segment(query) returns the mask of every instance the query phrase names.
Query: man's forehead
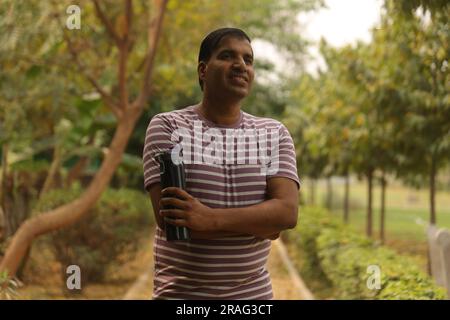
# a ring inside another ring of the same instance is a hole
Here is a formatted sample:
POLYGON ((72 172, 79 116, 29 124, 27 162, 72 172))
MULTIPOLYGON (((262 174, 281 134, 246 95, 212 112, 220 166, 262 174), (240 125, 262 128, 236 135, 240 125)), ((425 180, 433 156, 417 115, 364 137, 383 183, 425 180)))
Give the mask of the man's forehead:
POLYGON ((250 43, 245 37, 229 36, 224 36, 219 42, 214 52, 217 53, 224 50, 228 49, 232 49, 234 47, 239 47, 240 49, 247 50, 249 54, 253 55, 253 50, 250 43))

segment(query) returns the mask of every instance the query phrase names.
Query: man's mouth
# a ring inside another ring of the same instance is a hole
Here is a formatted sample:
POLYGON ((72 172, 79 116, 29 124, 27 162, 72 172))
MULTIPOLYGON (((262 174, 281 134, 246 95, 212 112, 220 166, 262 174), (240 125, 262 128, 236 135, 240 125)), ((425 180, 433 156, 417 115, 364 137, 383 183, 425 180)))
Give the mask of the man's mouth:
POLYGON ((242 84, 246 84, 248 82, 248 78, 245 75, 241 74, 233 74, 229 77, 233 80, 237 82, 242 84))

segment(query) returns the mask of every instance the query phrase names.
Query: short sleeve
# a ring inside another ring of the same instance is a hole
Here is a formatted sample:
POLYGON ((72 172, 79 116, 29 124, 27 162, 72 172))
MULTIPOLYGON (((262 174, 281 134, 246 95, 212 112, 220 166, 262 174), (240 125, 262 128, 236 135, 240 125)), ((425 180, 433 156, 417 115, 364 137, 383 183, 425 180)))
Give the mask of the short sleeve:
POLYGON ((160 173, 159 164, 155 157, 158 153, 164 152, 171 149, 174 144, 171 140, 173 129, 169 121, 160 115, 155 115, 152 119, 147 127, 143 152, 144 189, 148 191, 150 186, 155 183, 160 183, 160 173))
POLYGON ((278 145, 272 145, 271 156, 271 168, 267 175, 267 179, 275 177, 285 177, 291 179, 295 181, 299 190, 301 184, 298 175, 297 171, 296 154, 294 145, 293 140, 288 130, 284 125, 280 124, 279 128, 278 141, 278 145))

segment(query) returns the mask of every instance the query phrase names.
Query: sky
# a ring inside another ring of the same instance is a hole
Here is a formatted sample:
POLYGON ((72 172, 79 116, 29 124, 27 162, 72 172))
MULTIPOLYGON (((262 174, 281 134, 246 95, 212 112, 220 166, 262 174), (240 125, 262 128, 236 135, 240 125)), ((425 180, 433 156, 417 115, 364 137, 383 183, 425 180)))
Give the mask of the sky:
MULTIPOLYGON (((306 64, 306 71, 314 73, 318 65, 322 66, 323 62, 318 51, 318 43, 321 37, 324 37, 328 43, 334 46, 342 46, 348 43, 354 43, 358 40, 369 42, 371 37, 369 30, 379 22, 380 12, 383 0, 325 0, 326 8, 321 9, 307 14, 302 13, 298 17, 299 25, 300 23, 303 36, 317 43, 311 46, 309 52, 314 58, 306 64)), ((283 64, 282 59, 277 59, 276 50, 269 45, 256 40, 252 43, 256 57, 260 56, 268 59, 274 62, 278 70, 283 70, 283 64)))

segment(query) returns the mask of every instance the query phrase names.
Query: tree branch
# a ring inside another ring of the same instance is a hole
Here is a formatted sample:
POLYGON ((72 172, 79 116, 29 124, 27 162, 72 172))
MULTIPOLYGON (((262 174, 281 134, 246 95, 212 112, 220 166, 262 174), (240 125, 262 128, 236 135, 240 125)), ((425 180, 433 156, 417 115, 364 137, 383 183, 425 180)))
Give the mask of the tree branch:
POLYGON ((126 81, 127 83, 127 64, 128 56, 130 48, 130 38, 129 36, 131 27, 132 19, 132 5, 131 0, 125 0, 125 23, 122 41, 119 46, 119 56, 118 75, 119 85, 120 105, 119 107, 123 109, 127 107, 128 103, 128 91, 126 81))
POLYGON ((115 31, 111 23, 106 16, 102 10, 98 2, 98 0, 92 0, 94 4, 96 13, 99 18, 106 29, 111 38, 116 42, 117 46, 120 46, 121 42, 122 42, 120 38, 115 31))
POLYGON ((73 60, 82 74, 93 86, 101 96, 105 104, 109 107, 118 120, 122 117, 122 112, 117 106, 112 96, 106 92, 91 74, 87 72, 86 68, 80 61, 78 53, 69 37, 64 30, 63 36, 68 48, 73 60))
POLYGON ((124 37, 126 42, 129 42, 129 32, 131 28, 132 20, 133 16, 133 12, 132 1, 130 0, 125 0, 125 8, 126 16, 125 14, 126 22, 126 32, 124 37))
POLYGON ((154 16, 152 20, 150 21, 148 29, 148 50, 146 55, 144 73, 141 89, 139 95, 133 103, 133 107, 137 108, 141 108, 144 104, 150 94, 150 83, 151 75, 153 68, 154 59, 156 54, 156 50, 158 39, 159 39, 162 27, 162 23, 167 3, 168 0, 155 0, 156 4, 155 9, 153 13, 154 16))
POLYGON ((119 108, 124 109, 128 104, 128 93, 126 81, 127 67, 127 65, 128 49, 126 45, 122 45, 119 49, 119 58, 118 73, 119 87, 119 91, 120 101, 119 108))
POLYGON ((61 163, 61 151, 60 147, 57 143, 54 147, 53 154, 53 158, 43 186, 39 193, 39 199, 41 198, 43 194, 44 194, 54 187, 54 181, 60 167, 61 163))

